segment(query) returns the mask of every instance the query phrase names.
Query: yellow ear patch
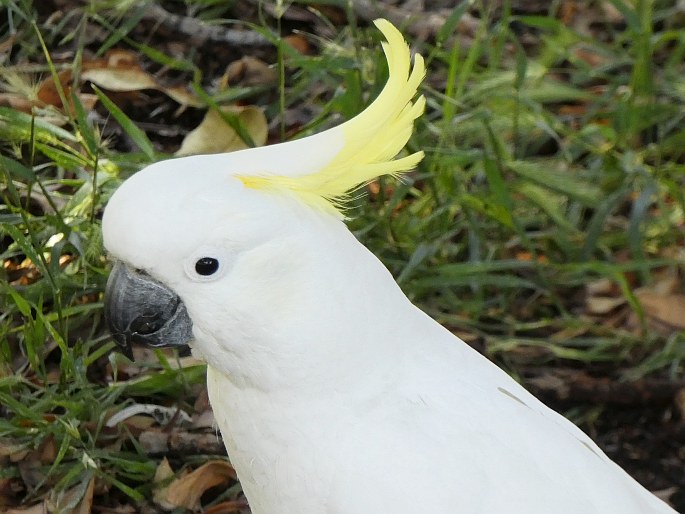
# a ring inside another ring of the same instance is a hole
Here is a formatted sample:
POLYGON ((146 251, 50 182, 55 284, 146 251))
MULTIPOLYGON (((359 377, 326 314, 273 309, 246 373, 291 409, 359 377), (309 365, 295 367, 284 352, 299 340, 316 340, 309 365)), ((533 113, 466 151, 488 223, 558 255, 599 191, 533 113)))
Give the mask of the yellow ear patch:
POLYGON ((344 141, 342 148, 322 169, 313 173, 295 177, 278 175, 250 176, 243 175, 238 177, 247 187, 255 189, 279 189, 291 191, 301 197, 307 204, 321 208, 342 217, 339 209, 355 189, 382 175, 397 175, 415 167, 424 156, 423 152, 417 152, 399 159, 393 160, 406 144, 412 133, 414 120, 423 113, 426 99, 422 96, 412 102, 425 75, 424 61, 421 55, 415 55, 413 69, 411 65, 410 50, 400 32, 387 20, 379 19, 374 22, 388 41, 382 43, 389 70, 389 78, 379 96, 360 114, 343 124, 330 130, 339 132, 344 141))

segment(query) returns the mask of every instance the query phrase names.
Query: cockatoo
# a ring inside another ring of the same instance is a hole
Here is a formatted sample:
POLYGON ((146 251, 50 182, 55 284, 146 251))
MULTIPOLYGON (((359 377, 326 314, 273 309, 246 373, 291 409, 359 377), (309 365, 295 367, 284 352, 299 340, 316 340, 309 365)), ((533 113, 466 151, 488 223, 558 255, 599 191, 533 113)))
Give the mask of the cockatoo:
POLYGON ((405 145, 426 101, 416 93, 425 73, 421 55, 412 56, 402 36, 387 20, 378 20, 390 76, 378 98, 358 116, 335 128, 295 141, 226 154, 190 156, 156 163, 131 176, 111 197, 103 218, 104 244, 115 264, 106 289, 106 315, 115 339, 125 347, 136 341, 154 346, 190 345, 194 354, 206 362, 209 398, 229 455, 254 514, 639 514, 675 512, 609 459, 588 436, 562 416, 546 407, 512 378, 412 304, 383 265, 347 230, 340 208, 349 192, 378 176, 399 173, 415 167, 423 155, 420 151, 394 160, 405 145))

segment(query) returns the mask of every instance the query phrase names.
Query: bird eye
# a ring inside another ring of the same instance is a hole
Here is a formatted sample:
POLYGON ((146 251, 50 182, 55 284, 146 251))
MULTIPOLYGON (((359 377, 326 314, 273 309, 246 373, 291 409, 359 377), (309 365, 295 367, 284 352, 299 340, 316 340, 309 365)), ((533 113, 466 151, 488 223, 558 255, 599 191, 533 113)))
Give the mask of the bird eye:
POLYGON ((183 268, 188 279, 194 282, 213 282, 221 278, 225 273, 231 269, 232 255, 230 251, 223 247, 211 245, 203 245, 186 256, 183 260, 183 268))
POLYGON ((217 259, 210 257, 202 257, 196 261, 195 266, 195 271, 200 275, 204 276, 208 276, 212 275, 218 271, 219 267, 219 262, 217 259))

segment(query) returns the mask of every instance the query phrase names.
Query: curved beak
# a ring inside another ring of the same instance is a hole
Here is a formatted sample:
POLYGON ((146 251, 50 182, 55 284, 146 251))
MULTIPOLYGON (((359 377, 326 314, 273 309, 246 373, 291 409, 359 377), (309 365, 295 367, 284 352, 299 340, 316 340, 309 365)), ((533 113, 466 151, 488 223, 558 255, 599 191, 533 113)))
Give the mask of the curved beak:
POLYGON ((192 339, 192 322, 181 299, 168 287, 144 273, 132 269, 120 262, 116 262, 110 274, 105 290, 105 319, 115 341, 122 349, 122 353, 132 358, 132 343, 141 343, 153 347, 186 346, 192 339))

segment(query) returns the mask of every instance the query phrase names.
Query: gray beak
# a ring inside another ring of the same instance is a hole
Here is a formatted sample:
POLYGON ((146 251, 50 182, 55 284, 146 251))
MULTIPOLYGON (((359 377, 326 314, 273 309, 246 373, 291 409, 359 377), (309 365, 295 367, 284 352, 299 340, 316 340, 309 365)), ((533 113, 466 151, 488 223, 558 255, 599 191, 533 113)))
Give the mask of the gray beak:
POLYGON ((140 343, 155 347, 186 346, 192 339, 192 322, 182 301, 171 289, 142 272, 134 270, 120 262, 116 262, 110 274, 105 290, 105 319, 115 341, 122 349, 122 353, 132 358, 132 343, 140 343))

